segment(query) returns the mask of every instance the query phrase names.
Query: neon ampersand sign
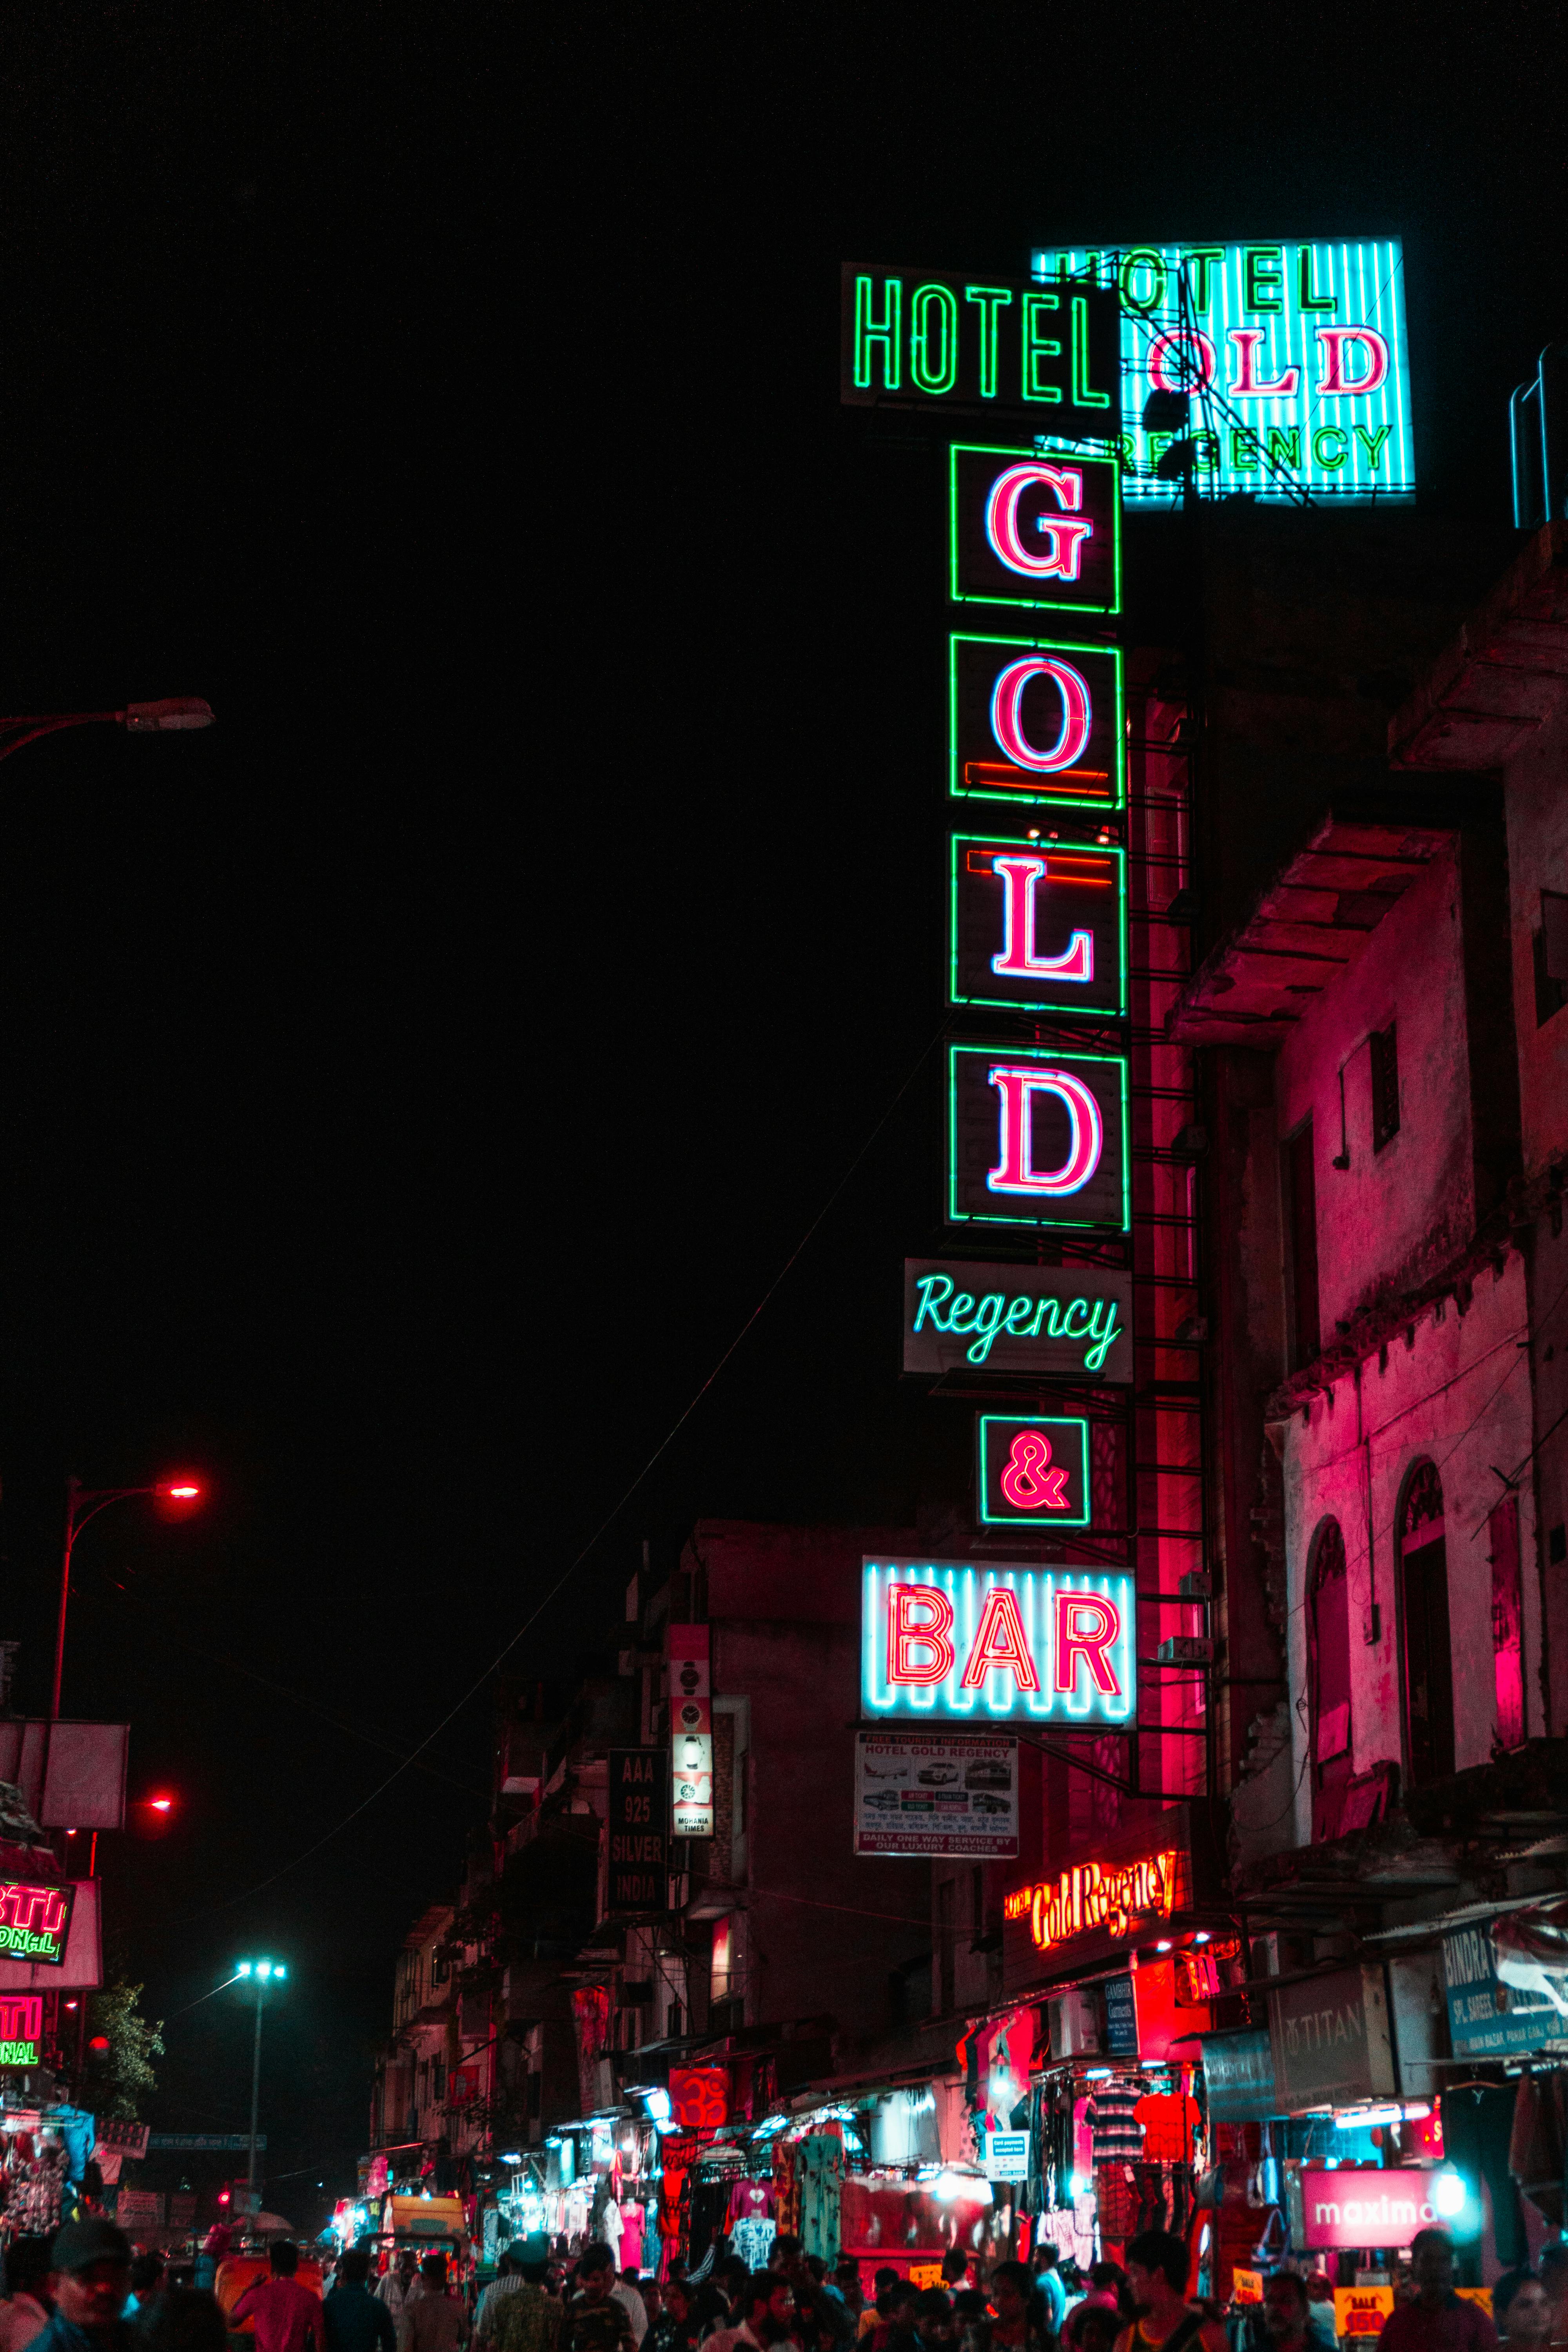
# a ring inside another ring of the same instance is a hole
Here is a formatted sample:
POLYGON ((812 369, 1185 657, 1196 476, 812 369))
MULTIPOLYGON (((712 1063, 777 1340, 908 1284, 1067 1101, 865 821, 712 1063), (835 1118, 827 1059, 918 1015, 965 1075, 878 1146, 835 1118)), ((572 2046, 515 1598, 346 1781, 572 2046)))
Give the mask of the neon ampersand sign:
POLYGON ((1094 1175, 1102 1157, 1104 1139, 1102 1115, 1093 1093, 1083 1082, 1066 1070, 1032 1064, 1022 1066, 993 1065, 986 1078, 1001 1097, 999 1164, 986 1174, 986 1186, 992 1192, 1061 1197, 1079 1190, 1094 1175), (1068 1117, 1069 1139, 1067 1156, 1058 1168, 1042 1172, 1033 1167, 1033 1111, 1036 1098, 1045 1093, 1061 1101, 1068 1117))
POLYGON ((1036 886, 1047 878, 1047 862, 1043 856, 995 856, 991 866, 1004 884, 1004 942, 1001 953, 991 959, 991 971, 999 976, 1089 982, 1094 977, 1092 933, 1074 929, 1068 948, 1058 956, 1042 956, 1037 953, 1036 886))
POLYGON ((1076 765, 1087 747, 1092 724, 1092 700, 1087 680, 1068 664, 1042 656, 1030 656, 1008 665, 997 677, 993 688, 990 715, 993 736, 1010 761, 1033 772, 1052 772, 1076 765), (1046 750, 1030 743, 1023 730, 1021 706, 1026 688, 1037 678, 1049 678, 1061 696, 1062 721, 1057 742, 1046 750))
POLYGON ((1000 1473, 1000 1486, 1005 1499, 1016 1508, 1026 1511, 1065 1510, 1069 1507, 1066 1488, 1068 1472, 1064 1466, 1047 1467, 1053 1456, 1050 1442, 1040 1431, 1023 1430, 1014 1437, 1007 1463, 1000 1473))
POLYGON ((1080 516, 1084 478, 1080 470, 1028 461, 1005 469, 994 480, 986 503, 984 521, 987 539, 999 562, 1024 577, 1079 582, 1083 544, 1093 533, 1093 523, 1080 516), (1027 490, 1043 486, 1054 492, 1061 508, 1060 515, 1042 514, 1037 523, 1047 544, 1037 554, 1023 544, 1017 507, 1027 490))

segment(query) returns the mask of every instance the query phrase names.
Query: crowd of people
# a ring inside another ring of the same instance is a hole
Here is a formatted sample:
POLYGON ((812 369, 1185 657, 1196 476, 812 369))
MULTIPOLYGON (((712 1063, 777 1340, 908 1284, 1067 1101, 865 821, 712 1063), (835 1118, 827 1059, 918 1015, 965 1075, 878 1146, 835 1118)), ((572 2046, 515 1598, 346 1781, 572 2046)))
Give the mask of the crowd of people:
MULTIPOLYGON (((1128 2242, 1124 2261, 1064 2273, 1053 2248, 1040 2247, 1031 2263, 949 2252, 939 2283, 916 2284, 889 2267, 877 2271, 868 2301, 858 2263, 847 2260, 832 2270, 781 2232, 763 2272, 725 2253, 692 2272, 678 2263, 663 2281, 617 2270, 610 2247, 593 2241, 570 2257, 542 2234, 513 2242, 475 2306, 451 2280, 445 2253, 404 2252, 374 2284, 370 2249, 346 2249, 321 2294, 298 2278, 299 2249, 287 2239, 272 2242, 266 2270, 226 2309, 211 2288, 170 2282, 162 2255, 137 2252, 113 2222, 94 2218, 67 2224, 50 2239, 18 2237, 5 2250, 0 2352, 231 2352, 232 2332, 248 2320, 258 2352, 1337 2352, 1331 2290, 1321 2277, 1281 2269, 1267 2278, 1261 2305, 1247 2315, 1188 2298, 1190 2252, 1184 2239, 1153 2230, 1128 2242)), ((1510 2272, 1493 2289, 1493 2316, 1456 2292, 1453 2242, 1441 2229, 1426 2229, 1412 2243, 1409 2273, 1384 2326, 1377 2352, 1568 2352, 1568 2243, 1548 2247, 1538 2268, 1510 2272)))

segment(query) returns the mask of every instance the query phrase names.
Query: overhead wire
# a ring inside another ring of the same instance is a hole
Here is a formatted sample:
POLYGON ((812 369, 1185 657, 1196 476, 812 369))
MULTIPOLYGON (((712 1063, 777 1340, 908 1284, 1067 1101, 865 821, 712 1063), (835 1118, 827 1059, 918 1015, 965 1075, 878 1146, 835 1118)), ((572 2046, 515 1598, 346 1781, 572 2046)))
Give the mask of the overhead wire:
POLYGON ((668 1450, 767 1308, 875 1145, 944 1033, 945 1019, 937 1024, 866 1139, 742 1324, 655 1449, 558 1578, 548 1588, 527 1618, 419 1745, 373 1790, 318 1840, 258 1884, 174 1924, 179 1926, 236 1906, 269 1888, 332 1842, 384 1796, 489 1681, 557 1595, 564 1589, 668 1450))

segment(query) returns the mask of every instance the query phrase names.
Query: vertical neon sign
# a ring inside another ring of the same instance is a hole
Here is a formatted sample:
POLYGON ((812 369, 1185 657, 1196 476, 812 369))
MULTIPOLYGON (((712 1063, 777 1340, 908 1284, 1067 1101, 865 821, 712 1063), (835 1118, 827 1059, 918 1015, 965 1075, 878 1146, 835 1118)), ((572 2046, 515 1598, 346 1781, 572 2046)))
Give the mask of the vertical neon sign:
POLYGON ((1127 1062, 1121 1056, 1058 1053, 1047 1048, 955 1044, 949 1048, 948 1186, 947 1214, 950 1222, 1090 1226, 1123 1233, 1131 1229, 1127 1062))
POLYGON ((1121 607, 1121 467, 1117 457, 1082 453, 1048 457, 1036 450, 959 444, 951 446, 949 465, 950 593, 953 602, 1046 608, 1065 613, 1114 615, 1121 607))
POLYGON ((1125 803, 1125 751, 1121 656, 1115 646, 955 634, 950 638, 950 793, 953 797, 1010 800, 1024 805, 1052 804, 1120 812, 1125 803))

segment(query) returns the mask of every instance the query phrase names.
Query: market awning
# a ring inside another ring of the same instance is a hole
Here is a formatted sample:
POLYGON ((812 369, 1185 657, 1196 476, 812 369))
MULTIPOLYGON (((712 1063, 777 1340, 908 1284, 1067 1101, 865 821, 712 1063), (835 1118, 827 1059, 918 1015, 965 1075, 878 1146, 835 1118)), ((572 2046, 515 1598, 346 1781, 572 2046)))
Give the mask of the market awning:
POLYGON ((1561 2015, 1568 2019, 1568 1896, 1519 1909, 1494 1920, 1489 1929, 1499 1979, 1515 1990, 1542 1994, 1561 2015))

